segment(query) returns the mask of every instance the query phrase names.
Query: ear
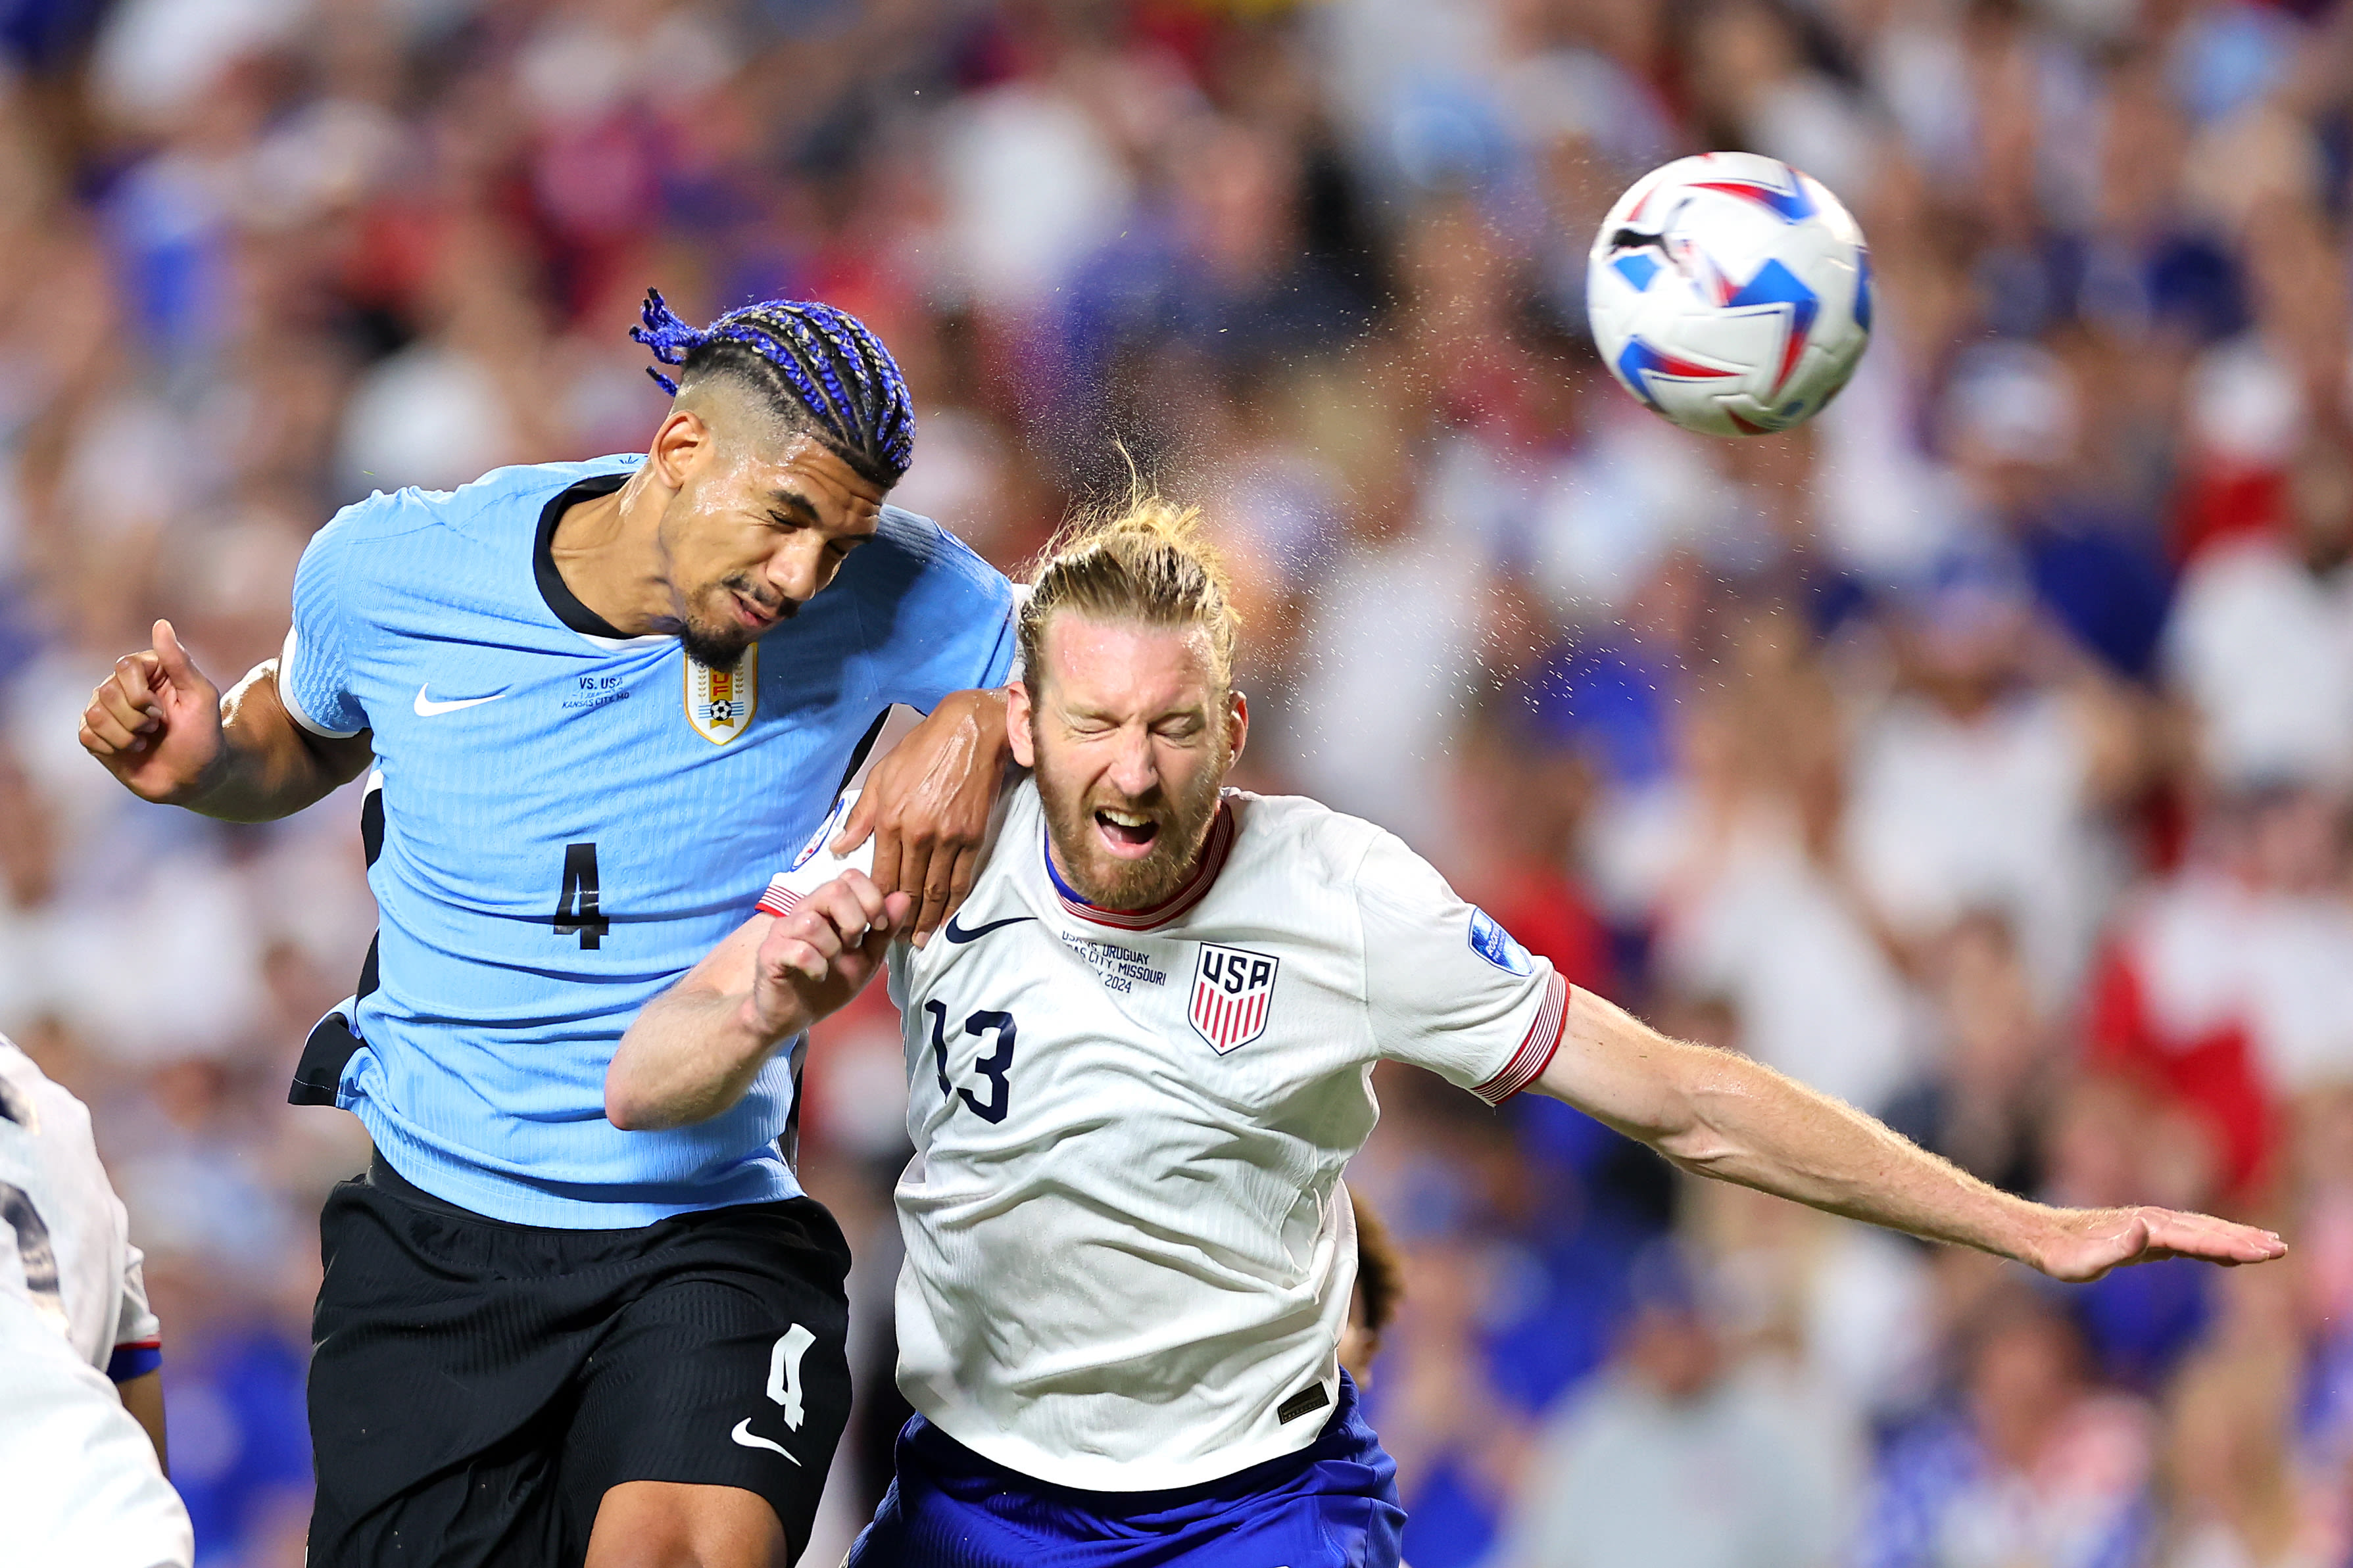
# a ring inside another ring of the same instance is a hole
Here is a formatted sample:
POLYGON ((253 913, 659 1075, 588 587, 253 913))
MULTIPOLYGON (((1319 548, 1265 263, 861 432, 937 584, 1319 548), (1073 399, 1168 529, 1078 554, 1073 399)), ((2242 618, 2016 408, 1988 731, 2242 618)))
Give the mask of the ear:
POLYGON ((1025 681, 1015 680, 1008 683, 1007 717, 1008 741, 1014 761, 1023 769, 1035 769, 1035 749, 1033 730, 1034 710, 1030 692, 1025 681))
POLYGON ((674 405, 658 428, 649 449, 646 468, 661 486, 674 491, 681 489, 688 473, 707 450, 713 438, 710 426, 694 411, 674 405))
POLYGON ((1249 704, 1245 694, 1237 689, 1229 694, 1226 721, 1228 726, 1229 745, 1229 766, 1240 759, 1246 744, 1250 724, 1249 704))

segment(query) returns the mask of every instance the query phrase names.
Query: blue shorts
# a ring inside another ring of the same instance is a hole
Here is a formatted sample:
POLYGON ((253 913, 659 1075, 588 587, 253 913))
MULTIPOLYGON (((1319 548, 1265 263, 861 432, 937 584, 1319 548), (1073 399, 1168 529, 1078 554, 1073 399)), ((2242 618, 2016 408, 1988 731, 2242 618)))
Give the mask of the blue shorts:
POLYGON ((1356 1391, 1344 1373, 1337 1407, 1311 1447, 1204 1484, 1169 1490, 1110 1493, 1060 1487, 1007 1469, 973 1452, 916 1415, 902 1430, 896 1446, 896 1477, 844 1568, 1398 1568, 1405 1515, 1396 1489, 1394 1464, 1359 1412, 1356 1391))

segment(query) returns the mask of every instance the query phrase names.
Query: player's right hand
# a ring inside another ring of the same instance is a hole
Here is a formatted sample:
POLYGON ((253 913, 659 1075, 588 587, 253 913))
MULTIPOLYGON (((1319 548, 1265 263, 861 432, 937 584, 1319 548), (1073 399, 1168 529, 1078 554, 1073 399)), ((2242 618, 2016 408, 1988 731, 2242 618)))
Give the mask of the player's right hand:
POLYGON ((177 804, 198 795, 226 748, 220 709, 221 690, 198 670, 166 620, 157 620, 153 628, 153 647, 118 658, 111 677, 96 688, 81 719, 80 744, 133 793, 151 801, 177 804))
POLYGON ((797 1033, 848 1004, 884 966, 891 940, 906 927, 916 905, 911 895, 897 891, 887 895, 866 874, 852 868, 806 896, 789 914, 777 919, 764 938, 755 959, 751 1007, 762 1031, 775 1038, 797 1033))

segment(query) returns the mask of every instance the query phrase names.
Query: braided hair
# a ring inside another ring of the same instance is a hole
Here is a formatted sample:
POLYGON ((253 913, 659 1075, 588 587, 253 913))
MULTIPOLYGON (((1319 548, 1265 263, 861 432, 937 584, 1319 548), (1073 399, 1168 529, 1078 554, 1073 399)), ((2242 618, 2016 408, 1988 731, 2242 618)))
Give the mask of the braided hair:
POLYGON ((888 489, 904 475, 912 458, 915 417, 900 368, 877 337, 855 317, 821 302, 774 300, 739 307, 702 329, 693 328, 670 310, 657 289, 649 289, 640 324, 629 331, 663 365, 679 367, 676 379, 651 366, 647 373, 669 393, 708 374, 726 374, 760 389, 794 426, 807 429, 863 478, 888 489))

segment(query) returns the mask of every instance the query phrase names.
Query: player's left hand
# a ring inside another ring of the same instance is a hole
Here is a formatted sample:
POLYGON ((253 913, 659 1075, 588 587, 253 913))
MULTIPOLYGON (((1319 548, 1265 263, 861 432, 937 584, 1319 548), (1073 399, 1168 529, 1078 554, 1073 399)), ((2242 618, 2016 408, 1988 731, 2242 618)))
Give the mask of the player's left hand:
POLYGON ((2052 1231, 2028 1260, 2054 1279, 2075 1283, 2094 1281, 2117 1267, 2173 1258, 2194 1258, 2227 1266, 2270 1261, 2286 1254, 2285 1243, 2275 1233, 2201 1215, 2147 1206, 2111 1209, 2059 1211, 2052 1231))
POLYGON ((946 698, 878 763, 830 849, 844 856, 873 836, 872 879, 885 893, 904 892, 915 900, 912 938, 918 948, 962 902, 971 889, 1008 754, 1003 690, 957 692, 946 698))

